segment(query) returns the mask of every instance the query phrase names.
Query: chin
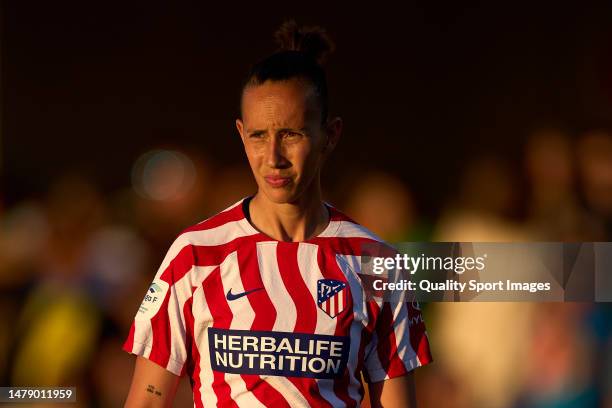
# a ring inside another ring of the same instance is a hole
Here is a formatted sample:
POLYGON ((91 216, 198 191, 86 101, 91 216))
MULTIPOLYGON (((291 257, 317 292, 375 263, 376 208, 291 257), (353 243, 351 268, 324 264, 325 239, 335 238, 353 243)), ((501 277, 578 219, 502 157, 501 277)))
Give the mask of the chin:
POLYGON ((281 189, 269 188, 267 185, 266 188, 260 189, 264 196, 270 201, 276 204, 285 204, 292 203, 297 201, 299 196, 294 190, 281 189))

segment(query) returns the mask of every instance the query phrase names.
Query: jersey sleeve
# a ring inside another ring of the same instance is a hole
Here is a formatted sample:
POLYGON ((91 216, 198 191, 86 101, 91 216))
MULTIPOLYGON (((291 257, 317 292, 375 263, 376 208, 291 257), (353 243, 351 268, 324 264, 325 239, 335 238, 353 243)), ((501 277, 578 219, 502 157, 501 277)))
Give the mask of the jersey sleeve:
POLYGON ((406 301, 408 302, 385 302, 374 307, 378 310, 377 320, 371 340, 366 349, 364 365, 364 377, 370 382, 377 382, 405 375, 417 367, 425 365, 433 361, 429 348, 429 344, 421 311, 417 302, 406 301))
POLYGON ((190 246, 179 237, 170 248, 145 294, 132 323, 129 334, 123 346, 123 350, 148 359, 163 367, 178 376, 182 376, 185 372, 188 355, 188 345, 191 340, 187 328, 187 324, 191 311, 186 305, 191 304, 187 301, 191 296, 191 287, 189 283, 187 273, 193 266, 190 246))

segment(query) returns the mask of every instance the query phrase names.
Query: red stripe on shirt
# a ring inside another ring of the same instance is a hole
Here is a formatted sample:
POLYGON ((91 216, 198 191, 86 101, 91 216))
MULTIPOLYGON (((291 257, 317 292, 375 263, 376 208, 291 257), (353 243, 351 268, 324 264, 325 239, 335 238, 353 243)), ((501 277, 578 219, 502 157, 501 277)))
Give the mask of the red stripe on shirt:
POLYGON ((201 266, 207 266, 218 265, 222 263, 230 253, 237 251, 246 242, 248 243, 269 240, 264 234, 256 234, 255 235, 241 236, 234 239, 226 243, 217 245, 190 245, 194 260, 194 265, 201 266))
MULTIPOLYGON (((193 298, 191 296, 185 303, 183 307, 183 315, 185 319, 186 329, 186 333, 189 333, 186 348, 190 353, 190 359, 188 359, 187 370, 191 383, 195 405, 196 408, 203 408, 200 390, 201 386, 202 386, 200 378, 200 354, 195 339, 195 320, 192 312, 193 298)), ((193 297, 193 291, 197 288, 193 287, 192 290, 192 295, 193 297)))
POLYGON ((187 244, 181 249, 170 263, 167 269, 162 274, 160 278, 168 282, 176 282, 189 272, 193 266, 218 266, 225 260, 230 253, 234 252, 246 242, 255 242, 266 238, 261 234, 257 234, 253 236, 242 236, 223 244, 207 246, 187 244))
MULTIPOLYGON (((266 291, 264 290, 259 290, 246 295, 255 316, 251 326, 251 330, 262 331, 271 331, 277 318, 277 313, 266 291)), ((238 252, 238 261, 241 279, 245 291, 264 287, 259 267, 253 269, 253 265, 259 265, 257 258, 257 253, 256 240, 255 240, 243 246, 238 252)), ((284 407, 291 407, 281 393, 265 381, 258 375, 241 375, 246 385, 247 389, 253 393, 257 399, 265 405, 284 407)))
POLYGON ((315 237, 307 242, 326 247, 333 252, 337 254, 353 255, 358 256, 379 256, 392 257, 398 252, 392 248, 392 247, 369 238, 361 237, 315 237))
POLYGON ((151 352, 149 356, 150 360, 166 368, 170 357, 171 337, 178 334, 172 332, 168 310, 168 306, 171 292, 169 288, 165 296, 159 311, 151 320, 151 324, 153 335, 153 339, 151 352))
MULTIPOLYGON (((226 329, 230 327, 233 315, 225 297, 221 276, 220 268, 218 267, 203 281, 203 289, 207 305, 214 319, 212 327, 226 329)), ((228 406, 237 407, 237 405, 231 397, 231 388, 225 380, 225 373, 213 370, 213 382, 212 387, 217 397, 217 406, 228 406)))
POLYGON ((160 279, 168 282, 171 287, 176 282, 177 282, 192 269, 194 262, 192 247, 191 245, 185 245, 170 262, 167 267, 160 276, 160 279))
POLYGON ((240 203, 234 207, 220 213, 200 223, 190 227, 184 230, 183 232, 190 232, 203 230, 215 228, 223 225, 230 222, 238 221, 244 218, 244 215, 242 209, 242 204, 240 203))
POLYGON ((412 322, 416 321, 417 323, 410 326, 410 342, 411 346, 416 353, 419 360, 422 365, 426 364, 432 361, 429 345, 425 329, 425 325, 422 318, 418 318, 422 312, 414 307, 411 302, 408 306, 408 322, 412 322))
POLYGON ((356 222, 345 214, 341 212, 337 209, 334 207, 330 206, 326 207, 329 209, 330 215, 330 221, 346 221, 354 223, 356 223, 356 222))
POLYGON ((133 351, 134 338, 135 328, 135 322, 133 321, 130 328, 128 336, 122 348, 126 351, 130 353, 134 352, 133 351))
POLYGON ((367 331, 368 330, 362 330, 361 333, 360 345, 358 353, 358 362, 355 373, 360 384, 358 391, 360 396, 360 400, 363 400, 365 394, 365 390, 363 385, 363 380, 367 381, 368 377, 366 371, 362 368, 364 368, 365 347, 369 342, 371 337, 367 331), (363 373, 363 379, 362 381, 361 374, 363 373))
MULTIPOLYGON (((298 263, 298 251, 299 243, 285 242, 278 242, 277 247, 277 260, 279 269, 284 285, 293 301, 296 309, 299 313, 293 332, 313 334, 316 328, 317 318, 316 300, 307 295, 309 290, 301 275, 298 263)), ((302 377, 290 377, 288 378, 301 393, 311 406, 322 407, 331 407, 331 404, 323 398, 318 389, 317 383, 315 379, 302 377)))
POLYGON ((392 311, 389 303, 385 303, 382 308, 379 318, 377 331, 378 343, 378 356, 382 366, 390 378, 403 375, 407 372, 406 368, 398 354, 396 339, 394 329, 393 311, 392 311))
MULTIPOLYGON (((328 251, 324 251, 319 247, 317 253, 317 261, 322 274, 325 279, 332 279, 346 283, 346 287, 343 290, 343 303, 347 306, 335 317, 336 323, 335 336, 340 336, 344 333, 350 334, 350 329, 354 319, 353 308, 353 301, 348 282, 346 276, 339 266, 336 259, 336 254, 328 251)), ((334 393, 345 403, 347 407, 354 407, 359 403, 349 396, 348 389, 350 382, 350 374, 347 366, 339 379, 334 380, 334 393)), ((338 300, 338 294, 334 298, 336 314, 340 304, 338 300)))
MULTIPOLYGON (((368 319, 368 323, 362 332, 362 335, 359 353, 359 364, 357 372, 362 371, 364 375, 365 379, 369 381, 368 371, 364 369, 365 363, 365 359, 370 357, 365 355, 365 349, 369 344, 371 340, 380 311, 380 309, 377 303, 373 301, 367 301, 366 306, 368 319)), ((371 350, 370 353, 375 352, 377 350, 371 350)))

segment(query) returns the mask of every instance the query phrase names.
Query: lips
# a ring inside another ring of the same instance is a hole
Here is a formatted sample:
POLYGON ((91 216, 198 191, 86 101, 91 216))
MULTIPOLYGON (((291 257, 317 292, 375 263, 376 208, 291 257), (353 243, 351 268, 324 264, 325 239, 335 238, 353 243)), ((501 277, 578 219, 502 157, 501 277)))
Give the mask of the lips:
POLYGON ((277 188, 282 187, 290 183, 291 179, 290 177, 272 176, 268 176, 264 177, 265 181, 271 186, 277 188))

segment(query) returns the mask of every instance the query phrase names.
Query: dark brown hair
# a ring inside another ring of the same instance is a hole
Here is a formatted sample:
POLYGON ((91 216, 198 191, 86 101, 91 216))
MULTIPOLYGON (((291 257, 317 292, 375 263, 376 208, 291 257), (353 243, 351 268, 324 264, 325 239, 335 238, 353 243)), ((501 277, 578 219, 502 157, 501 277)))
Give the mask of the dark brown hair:
POLYGON ((328 90, 326 76, 323 66, 329 55, 334 50, 335 46, 322 27, 299 27, 295 21, 290 20, 283 23, 275 33, 274 37, 279 46, 278 50, 273 54, 265 58, 252 66, 243 84, 242 90, 249 86, 260 85, 269 80, 274 81, 282 81, 297 78, 309 81, 314 88, 318 99, 323 123, 327 120, 328 110, 328 90))

